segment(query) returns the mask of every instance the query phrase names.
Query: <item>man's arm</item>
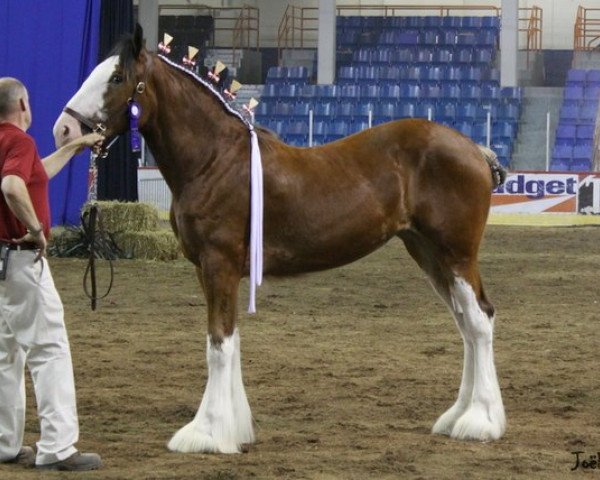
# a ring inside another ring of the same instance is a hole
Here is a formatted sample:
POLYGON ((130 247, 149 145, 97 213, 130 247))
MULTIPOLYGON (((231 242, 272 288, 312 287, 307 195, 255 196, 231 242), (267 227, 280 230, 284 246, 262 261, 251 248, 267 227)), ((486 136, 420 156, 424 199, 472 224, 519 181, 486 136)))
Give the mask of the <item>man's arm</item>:
POLYGON ((8 175, 1 180, 0 187, 9 207, 18 220, 26 226, 28 233, 23 237, 19 239, 15 239, 18 243, 27 242, 35 243, 40 249, 36 260, 42 257, 46 253, 47 241, 44 234, 43 226, 38 219, 36 214, 28 191, 24 180, 20 177, 16 175, 8 175))
POLYGON ((86 147, 92 147, 97 144, 100 145, 104 138, 102 135, 96 133, 92 133, 78 138, 60 148, 52 154, 42 159, 42 163, 49 178, 54 177, 66 164, 74 155, 82 151, 86 147))

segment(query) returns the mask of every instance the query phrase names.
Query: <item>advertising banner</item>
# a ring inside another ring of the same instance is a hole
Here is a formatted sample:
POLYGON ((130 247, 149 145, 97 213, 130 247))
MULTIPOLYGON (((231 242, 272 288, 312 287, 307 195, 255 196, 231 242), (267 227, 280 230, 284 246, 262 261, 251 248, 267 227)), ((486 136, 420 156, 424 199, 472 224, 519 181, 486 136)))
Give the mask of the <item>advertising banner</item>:
POLYGON ((506 182, 495 190, 492 196, 492 213, 567 213, 600 214, 600 174, 535 172, 513 172, 508 175, 506 182))

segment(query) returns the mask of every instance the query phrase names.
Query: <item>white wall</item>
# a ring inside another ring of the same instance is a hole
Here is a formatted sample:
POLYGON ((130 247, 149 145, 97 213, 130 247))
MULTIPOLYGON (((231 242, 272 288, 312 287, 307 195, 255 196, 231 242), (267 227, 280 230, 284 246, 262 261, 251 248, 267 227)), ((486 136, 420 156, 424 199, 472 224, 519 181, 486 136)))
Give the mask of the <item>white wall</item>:
MULTIPOLYGON (((537 6, 543 9, 543 31, 542 46, 546 49, 573 49, 573 29, 578 5, 591 8, 600 6, 599 0, 519 0, 519 7, 526 8, 537 6)), ((260 8, 261 46, 277 46, 277 30, 288 2, 298 7, 318 7, 318 0, 159 0, 161 5, 206 5, 216 7, 228 7, 246 5, 254 6, 260 8)), ((360 5, 364 6, 375 5, 406 5, 410 4, 419 5, 486 5, 501 7, 501 0, 408 0, 337 0, 337 5, 360 5)))

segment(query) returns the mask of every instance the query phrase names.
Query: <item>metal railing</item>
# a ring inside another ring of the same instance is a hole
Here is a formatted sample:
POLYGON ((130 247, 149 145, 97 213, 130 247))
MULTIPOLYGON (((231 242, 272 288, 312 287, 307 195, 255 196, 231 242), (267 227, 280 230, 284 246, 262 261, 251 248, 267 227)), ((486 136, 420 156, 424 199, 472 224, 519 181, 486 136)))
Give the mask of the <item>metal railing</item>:
POLYGON ((259 46, 259 10, 258 8, 245 5, 241 7, 212 7, 208 6, 183 4, 184 5, 170 4, 168 5, 159 5, 159 15, 162 15, 169 11, 174 12, 185 12, 185 15, 203 15, 212 17, 214 20, 214 34, 211 38, 209 47, 215 47, 215 38, 219 33, 223 33, 226 38, 228 36, 227 32, 231 32, 231 43, 226 47, 235 46, 232 48, 254 48, 258 50, 259 46))
POLYGON ((257 7, 243 6, 234 25, 232 46, 234 62, 238 61, 237 54, 242 51, 240 50, 253 48, 258 51, 260 42, 260 34, 259 30, 260 22, 260 12, 257 7))
MULTIPOLYGON (((280 22, 278 30, 278 57, 281 64, 282 50, 290 48, 316 48, 315 36, 309 33, 318 31, 318 7, 296 7, 292 5, 288 5, 280 22)), ((355 15, 391 17, 409 14, 418 11, 432 15, 447 16, 474 12, 486 14, 490 16, 501 16, 501 8, 490 6, 476 5, 472 6, 422 5, 342 5, 336 8, 336 16, 342 16, 355 15)), ((525 43, 520 49, 530 51, 541 50, 542 46, 543 16, 543 11, 540 7, 534 6, 530 8, 519 8, 519 32, 525 33, 525 43)))
POLYGON ((586 8, 579 5, 577 12, 574 28, 574 50, 585 51, 597 50, 600 49, 600 8, 586 8))

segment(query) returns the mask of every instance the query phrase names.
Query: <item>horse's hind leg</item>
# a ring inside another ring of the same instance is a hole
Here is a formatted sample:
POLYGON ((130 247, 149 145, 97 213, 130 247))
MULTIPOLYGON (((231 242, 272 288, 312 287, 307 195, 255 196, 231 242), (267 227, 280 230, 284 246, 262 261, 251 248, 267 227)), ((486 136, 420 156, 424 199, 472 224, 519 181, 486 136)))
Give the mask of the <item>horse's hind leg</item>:
POLYGON ((492 343, 493 335, 493 308, 485 297, 479 276, 475 259, 454 263, 448 259, 434 243, 416 231, 408 230, 400 234, 410 254, 427 274, 432 285, 451 311, 461 334, 464 346, 464 360, 462 378, 457 400, 452 407, 439 418, 432 429, 434 433, 449 435, 454 438, 485 441, 499 438, 505 430, 505 419, 502 401, 493 359, 492 343))

